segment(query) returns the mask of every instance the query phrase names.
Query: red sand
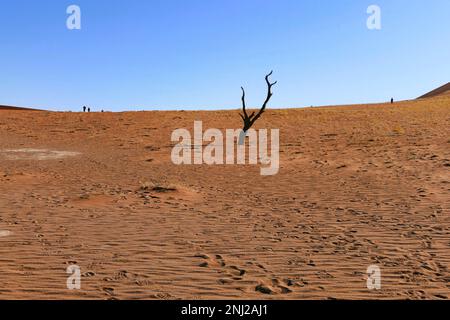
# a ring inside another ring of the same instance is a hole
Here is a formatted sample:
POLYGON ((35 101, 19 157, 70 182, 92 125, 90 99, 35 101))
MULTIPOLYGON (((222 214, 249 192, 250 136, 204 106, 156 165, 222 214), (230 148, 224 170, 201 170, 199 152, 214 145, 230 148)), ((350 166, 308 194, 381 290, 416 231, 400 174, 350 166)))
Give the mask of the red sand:
POLYGON ((390 298, 436 299, 449 298, 450 260, 450 95, 430 99, 379 105, 268 111, 257 124, 257 128, 279 128, 281 140, 281 169, 277 176, 261 177, 258 166, 174 166, 170 160, 172 130, 183 127, 191 129, 195 120, 203 120, 205 127, 238 128, 242 125, 237 111, 210 112, 64 113, 0 111, 0 210, 0 299, 68 299, 179 299, 229 298, 250 299, 319 299, 334 298, 367 299, 390 298), (81 290, 69 291, 66 286, 66 267, 75 263, 82 268, 81 290), (382 269, 382 290, 372 291, 366 288, 366 269, 374 263, 382 269), (80 153, 67 155, 55 151, 80 153))

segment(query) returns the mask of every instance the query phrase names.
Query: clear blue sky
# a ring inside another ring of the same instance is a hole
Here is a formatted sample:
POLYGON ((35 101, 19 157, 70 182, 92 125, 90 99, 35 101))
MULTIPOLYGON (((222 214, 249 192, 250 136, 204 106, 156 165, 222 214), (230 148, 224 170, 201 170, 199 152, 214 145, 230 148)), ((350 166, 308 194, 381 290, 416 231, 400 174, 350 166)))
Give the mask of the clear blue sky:
POLYGON ((246 86, 250 106, 260 106, 266 92, 264 74, 274 68, 273 79, 279 81, 270 107, 295 107, 387 101, 392 96, 398 99, 414 98, 450 80, 450 0, 444 0, 209 0, 49 0, 2 0, 0 6, 0 104, 40 107, 55 110, 78 110, 85 104, 97 109, 114 110, 219 109, 240 107, 240 85, 246 86), (66 8, 72 4, 80 5, 82 13, 82 30, 66 29, 66 8), (380 5, 382 12, 382 30, 367 30, 367 7, 372 4, 380 5))

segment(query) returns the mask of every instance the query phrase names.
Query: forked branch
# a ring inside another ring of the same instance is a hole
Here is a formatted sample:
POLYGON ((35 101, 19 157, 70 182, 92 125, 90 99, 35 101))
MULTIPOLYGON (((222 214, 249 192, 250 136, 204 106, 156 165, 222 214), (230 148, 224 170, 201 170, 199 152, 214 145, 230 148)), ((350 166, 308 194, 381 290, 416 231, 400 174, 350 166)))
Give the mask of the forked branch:
POLYGON ((243 111, 240 115, 244 123, 243 131, 246 132, 250 129, 253 125, 261 116, 265 111, 268 104, 273 94, 272 91, 272 87, 277 84, 277 81, 273 83, 270 82, 269 77, 273 74, 272 70, 265 78, 268 88, 267 97, 258 113, 254 112, 251 113, 251 115, 248 115, 246 108, 246 104, 245 97, 246 97, 244 88, 242 87, 241 86, 242 92, 242 105, 243 111))

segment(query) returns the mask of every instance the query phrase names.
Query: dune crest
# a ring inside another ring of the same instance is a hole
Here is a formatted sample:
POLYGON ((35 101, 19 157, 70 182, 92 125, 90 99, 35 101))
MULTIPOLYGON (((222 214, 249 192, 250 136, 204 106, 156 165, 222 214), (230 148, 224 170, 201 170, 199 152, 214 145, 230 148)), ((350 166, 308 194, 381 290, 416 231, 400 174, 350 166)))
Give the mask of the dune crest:
POLYGON ((439 96, 448 95, 450 95, 450 82, 446 84, 436 89, 435 89, 420 97, 417 99, 431 98, 439 96))

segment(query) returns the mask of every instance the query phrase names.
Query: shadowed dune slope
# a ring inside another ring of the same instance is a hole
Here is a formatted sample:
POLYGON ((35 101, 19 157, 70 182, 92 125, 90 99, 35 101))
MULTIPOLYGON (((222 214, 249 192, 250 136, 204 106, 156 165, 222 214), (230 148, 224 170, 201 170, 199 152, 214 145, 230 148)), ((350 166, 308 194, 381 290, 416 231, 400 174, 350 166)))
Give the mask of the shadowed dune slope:
POLYGON ((429 98, 435 97, 441 95, 449 95, 450 93, 450 82, 446 84, 424 95, 418 98, 418 99, 429 98))
POLYGON ((22 111, 43 111, 41 110, 29 108, 21 107, 10 106, 0 105, 0 111, 2 110, 6 110, 15 111, 13 110, 22 111))

